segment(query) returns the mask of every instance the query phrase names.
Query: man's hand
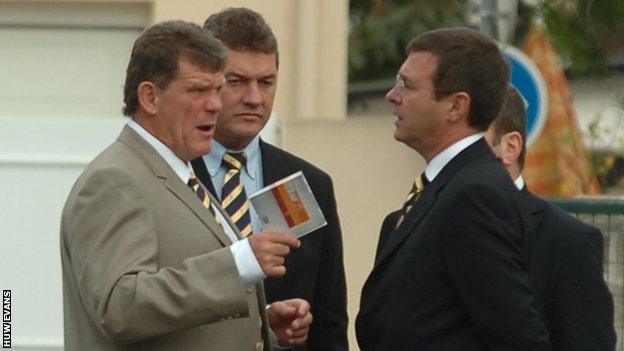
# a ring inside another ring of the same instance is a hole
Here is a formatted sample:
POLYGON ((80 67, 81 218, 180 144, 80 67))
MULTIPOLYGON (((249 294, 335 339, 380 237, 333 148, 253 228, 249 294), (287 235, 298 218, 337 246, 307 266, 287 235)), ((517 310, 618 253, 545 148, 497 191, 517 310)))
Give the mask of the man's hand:
POLYGON ((308 302, 302 299, 289 299, 291 300, 278 301, 271 304, 267 312, 268 322, 270 327, 277 337, 280 346, 286 346, 299 345, 304 343, 308 336, 309 327, 313 319, 310 310, 310 306, 308 302))
POLYGON ((268 232, 262 232, 260 233, 251 235, 248 237, 251 248, 263 272, 269 277, 280 277, 284 275, 286 271, 284 264, 284 257, 288 255, 291 248, 299 248, 300 242, 292 233, 268 232))

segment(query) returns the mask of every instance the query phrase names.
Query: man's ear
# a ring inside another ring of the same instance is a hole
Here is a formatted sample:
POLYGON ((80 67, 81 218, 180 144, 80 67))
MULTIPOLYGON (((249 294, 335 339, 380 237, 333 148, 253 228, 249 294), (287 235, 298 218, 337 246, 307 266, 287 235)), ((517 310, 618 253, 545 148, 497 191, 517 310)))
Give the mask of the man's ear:
POLYGON ((520 133, 515 131, 504 134, 501 139, 500 146, 500 153, 499 157, 502 161, 505 166, 508 167, 514 165, 517 161, 522 151, 523 143, 522 137, 520 133))
POLYGON ((155 115, 158 111, 158 99, 159 101, 158 94, 157 95, 158 89, 153 82, 145 81, 140 83, 137 89, 138 100, 139 104, 144 111, 150 115, 155 115))
POLYGON ((467 93, 463 92, 459 92, 450 95, 450 101, 451 105, 449 113, 449 119, 451 122, 455 122, 462 118, 467 119, 469 115, 470 105, 471 102, 470 97, 467 93))

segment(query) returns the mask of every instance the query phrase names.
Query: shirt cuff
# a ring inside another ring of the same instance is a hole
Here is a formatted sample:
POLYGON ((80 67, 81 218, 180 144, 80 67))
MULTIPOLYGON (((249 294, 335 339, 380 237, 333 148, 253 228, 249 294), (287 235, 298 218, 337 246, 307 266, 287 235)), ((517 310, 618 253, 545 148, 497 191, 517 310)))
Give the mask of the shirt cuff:
POLYGON ((247 238, 234 242, 230 247, 238 272, 245 286, 250 287, 262 281, 266 276, 262 270, 252 250, 247 238))

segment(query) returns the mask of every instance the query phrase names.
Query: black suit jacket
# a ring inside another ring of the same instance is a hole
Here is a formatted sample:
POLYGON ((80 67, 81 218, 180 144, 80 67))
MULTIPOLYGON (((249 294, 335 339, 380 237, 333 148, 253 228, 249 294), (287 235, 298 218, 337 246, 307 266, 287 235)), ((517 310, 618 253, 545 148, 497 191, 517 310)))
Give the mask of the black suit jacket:
MULTIPOLYGON (((306 161, 261 140, 260 145, 262 159, 263 181, 266 186, 299 171, 303 171, 313 193, 327 221, 327 225, 301 238, 301 248, 292 251, 286 258, 286 274, 279 279, 267 278, 264 283, 268 303, 293 298, 301 298, 310 302, 314 321, 311 327, 306 345, 296 347, 295 350, 331 351, 340 350, 348 350, 347 331, 348 318, 346 308, 347 303, 341 232, 332 181, 328 174, 306 161)), ((202 158, 191 161, 197 176, 208 188, 211 193, 216 193, 209 174, 202 158)))
POLYGON ((551 350, 547 333, 536 310, 530 288, 522 250, 526 236, 532 232, 528 215, 524 215, 517 198, 518 194, 505 170, 482 138, 464 150, 449 162, 424 191, 397 230, 392 230, 398 213, 390 214, 384 223, 384 228, 389 234, 382 237, 373 269, 363 288, 356 328, 358 342, 362 351, 422 351, 551 350))
POLYGON ((521 191, 522 201, 532 217, 535 229, 534 260, 532 266, 531 279, 539 311, 549 332, 553 350, 558 351, 604 351, 615 350, 616 337, 613 325, 614 307, 612 297, 603 278, 603 242, 601 232, 596 228, 588 225, 532 194, 526 188, 521 191))

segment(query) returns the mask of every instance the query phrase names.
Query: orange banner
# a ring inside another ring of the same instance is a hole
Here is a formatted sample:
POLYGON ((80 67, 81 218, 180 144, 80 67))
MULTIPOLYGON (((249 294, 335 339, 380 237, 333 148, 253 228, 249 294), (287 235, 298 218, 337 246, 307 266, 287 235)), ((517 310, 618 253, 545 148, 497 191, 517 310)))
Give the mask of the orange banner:
POLYGON ((588 158, 588 153, 572 105, 568 84, 558 57, 550 41, 544 28, 534 27, 528 35, 523 46, 523 51, 532 59, 543 75, 548 91, 548 117, 543 130, 540 136, 528 151, 524 172, 524 177, 530 190, 535 193, 544 196, 552 196, 569 197, 587 194, 597 194, 601 192, 599 184, 592 175, 588 158))

